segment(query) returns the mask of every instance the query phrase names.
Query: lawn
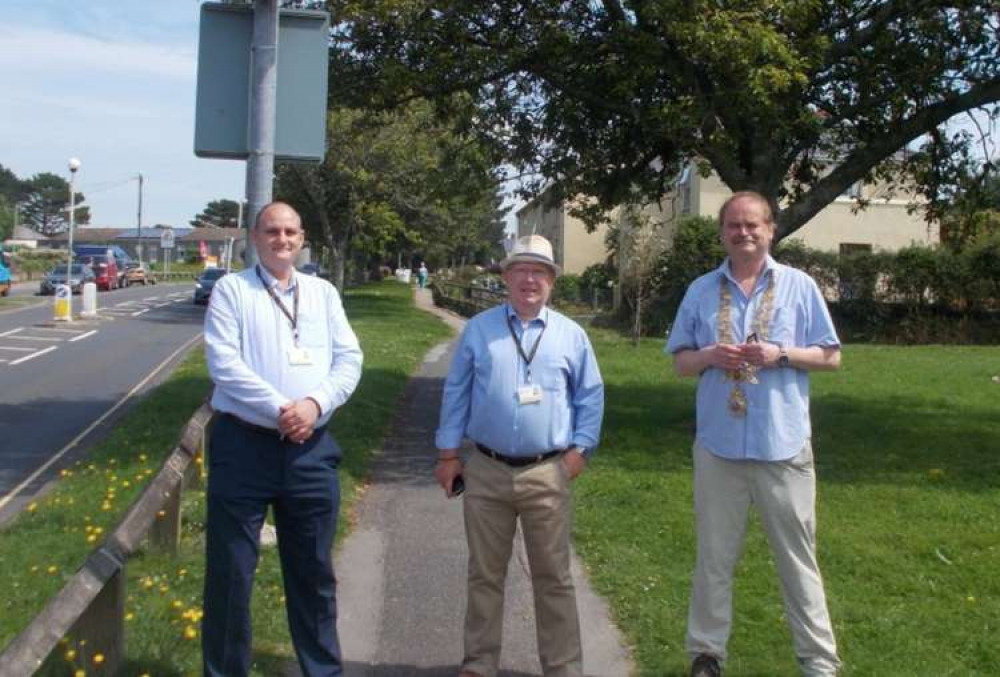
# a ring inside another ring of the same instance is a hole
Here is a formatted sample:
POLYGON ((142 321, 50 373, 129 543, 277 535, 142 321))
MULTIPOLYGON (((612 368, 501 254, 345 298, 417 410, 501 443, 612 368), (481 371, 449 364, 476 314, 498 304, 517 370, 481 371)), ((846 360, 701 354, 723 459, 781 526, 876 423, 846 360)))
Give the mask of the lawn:
MULTIPOLYGON (((846 347, 840 372, 812 375, 812 407, 819 488, 819 555, 846 675, 924 676, 1000 674, 1000 412, 1000 385, 990 379, 1000 372, 1000 347, 899 347, 851 345, 846 347)), ((694 381, 677 379, 660 340, 645 340, 637 351, 627 339, 604 330, 591 332, 607 385, 607 406, 602 443, 591 469, 576 485, 576 543, 600 592, 605 595, 634 649, 641 674, 656 677, 688 674, 683 644, 694 551, 690 449, 694 424, 694 381)), ((735 586, 735 617, 727 675, 781 676, 798 674, 784 618, 776 574, 760 526, 753 523, 735 586)))
MULTIPOLYGON (((88 552, 106 535, 176 442, 180 429, 211 389, 201 351, 196 351, 166 383, 138 405, 86 461, 64 471, 56 489, 32 506, 8 529, 0 533, 0 618, 0 647, 12 639, 76 570, 88 552)), ((349 291, 344 304, 366 356, 362 382, 349 403, 336 413, 330 427, 343 448, 341 536, 347 530, 354 501, 366 482, 371 454, 379 448, 407 380, 429 348, 450 336, 448 328, 434 317, 412 307, 410 288, 390 282, 349 291)), ((199 622, 202 579, 204 495, 194 489, 184 494, 183 545, 177 559, 143 550, 129 561, 126 613, 128 663, 125 674, 200 675, 199 622)), ((272 675, 282 672, 293 656, 285 622, 277 554, 271 549, 264 549, 254 595, 255 675, 272 675)), ((91 675, 103 674, 90 648, 67 641, 52 657, 47 672, 64 675, 69 666, 91 675)))

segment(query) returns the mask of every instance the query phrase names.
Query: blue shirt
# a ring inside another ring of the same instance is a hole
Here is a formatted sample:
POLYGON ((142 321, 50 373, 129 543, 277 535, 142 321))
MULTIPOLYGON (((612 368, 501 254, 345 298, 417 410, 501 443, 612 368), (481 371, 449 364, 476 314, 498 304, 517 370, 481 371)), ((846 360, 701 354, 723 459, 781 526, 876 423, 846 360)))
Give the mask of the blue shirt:
POLYGON ((462 334, 445 384, 436 444, 439 449, 458 448, 464 436, 508 456, 525 456, 576 446, 590 454, 598 443, 604 404, 604 387, 594 353, 586 333, 580 326, 556 311, 546 308, 524 328, 512 307, 506 303, 481 313, 469 320, 462 334), (531 382, 541 387, 542 397, 539 403, 519 404, 517 396, 518 388, 528 385, 528 368, 516 347, 510 326, 514 331, 527 356, 541 335, 537 351, 530 363, 531 382))
MULTIPOLYGON (((726 279, 732 298, 732 337, 741 344, 751 332, 754 315, 772 276, 776 276, 774 304, 767 341, 787 347, 838 347, 840 343, 827 307, 818 286, 805 272, 777 263, 769 255, 755 288, 748 299, 730 273, 728 258, 718 269, 697 278, 687 290, 669 334, 665 351, 673 354, 685 349, 695 350, 718 343, 717 322, 720 299, 720 278, 726 279)), ((807 371, 793 368, 763 368, 758 371, 759 384, 740 384, 748 399, 746 416, 733 416, 726 404, 734 383, 726 379, 724 370, 710 367, 700 375, 697 388, 697 441, 715 454, 726 459, 776 461, 789 459, 799 453, 811 435, 809 412, 809 379, 807 371)))
POLYGON ((363 356, 357 339, 348 322, 337 290, 328 282, 317 277, 294 274, 287 289, 282 290, 276 280, 261 266, 261 275, 290 313, 294 312, 294 290, 298 286, 300 296, 298 313, 299 347, 308 351, 310 364, 290 364, 290 354, 295 346, 291 323, 271 297, 253 268, 223 276, 214 286, 205 320, 205 345, 209 371, 215 387, 211 403, 217 411, 230 413, 252 423, 276 429, 280 406, 310 396, 320 405, 321 413, 317 428, 327 423, 335 410, 346 402, 360 379, 363 356))

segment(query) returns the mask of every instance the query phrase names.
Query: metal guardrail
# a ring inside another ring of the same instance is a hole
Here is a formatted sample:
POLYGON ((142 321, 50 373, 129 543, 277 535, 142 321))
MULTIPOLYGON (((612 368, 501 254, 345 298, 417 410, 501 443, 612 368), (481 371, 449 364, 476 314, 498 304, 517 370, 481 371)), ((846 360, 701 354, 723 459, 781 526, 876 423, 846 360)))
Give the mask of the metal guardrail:
POLYGON ((492 290, 487 288, 444 281, 435 281, 432 285, 435 289, 435 302, 439 305, 449 308, 465 316, 471 316, 481 311, 499 304, 506 300, 507 294, 506 290, 492 290))
POLYGON ((69 635, 85 641, 89 652, 104 654, 103 672, 114 675, 123 663, 125 640, 124 607, 126 599, 125 562, 147 536, 156 548, 176 555, 180 540, 181 496, 186 484, 202 481, 201 470, 194 460, 204 453, 205 429, 212 415, 211 407, 206 402, 189 419, 178 442, 156 475, 128 510, 115 529, 102 544, 90 553, 83 565, 28 626, 0 653, 0 675, 7 677, 29 677, 39 668, 64 636, 69 635))

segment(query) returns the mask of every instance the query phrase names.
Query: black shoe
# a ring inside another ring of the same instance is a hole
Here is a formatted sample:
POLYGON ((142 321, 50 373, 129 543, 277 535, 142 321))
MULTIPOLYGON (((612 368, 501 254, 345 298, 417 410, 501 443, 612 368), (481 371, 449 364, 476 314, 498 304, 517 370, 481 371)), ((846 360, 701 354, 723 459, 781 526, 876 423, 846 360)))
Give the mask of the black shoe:
POLYGON ((716 657, 708 654, 701 654, 695 658, 691 666, 690 677, 721 677, 722 673, 722 669, 718 660, 716 657))

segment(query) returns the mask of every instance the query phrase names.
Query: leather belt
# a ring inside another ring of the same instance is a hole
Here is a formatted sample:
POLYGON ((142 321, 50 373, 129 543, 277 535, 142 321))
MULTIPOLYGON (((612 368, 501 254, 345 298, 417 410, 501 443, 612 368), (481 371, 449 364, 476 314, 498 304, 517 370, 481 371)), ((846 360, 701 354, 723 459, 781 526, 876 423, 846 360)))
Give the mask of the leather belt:
POLYGON ((480 452, 489 457, 513 467, 523 467, 539 463, 554 457, 564 452, 564 450, 556 450, 528 456, 509 456, 501 454, 477 442, 476 447, 480 452))
POLYGON ((235 415, 224 411, 221 416, 229 419, 238 425, 246 429, 256 433, 266 435, 280 440, 284 440, 284 435, 279 430, 259 425, 246 421, 235 415))

